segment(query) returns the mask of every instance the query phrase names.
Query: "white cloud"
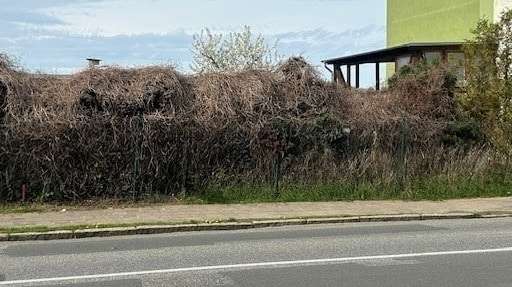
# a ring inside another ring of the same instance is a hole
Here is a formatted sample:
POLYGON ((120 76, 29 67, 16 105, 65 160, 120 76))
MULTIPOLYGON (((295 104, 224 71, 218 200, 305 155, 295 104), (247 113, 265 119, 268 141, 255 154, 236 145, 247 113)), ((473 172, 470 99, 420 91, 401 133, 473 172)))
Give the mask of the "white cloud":
POLYGON ((59 28, 69 32, 96 33, 105 36, 154 33, 159 34, 171 33, 181 29, 191 32, 195 32, 204 27, 209 27, 214 30, 223 31, 236 29, 243 25, 249 25, 266 34, 272 34, 316 28, 322 28, 333 32, 348 29, 352 29, 374 23, 384 24, 384 0, 331 1, 309 0, 261 0, 257 1, 239 0, 190 0, 186 1, 178 0, 171 1, 161 0, 146 1, 134 0, 110 0, 93 4, 87 3, 64 7, 55 7, 46 9, 46 13, 50 14, 68 24, 59 28))
POLYGON ((171 61, 176 62, 186 69, 191 59, 189 49, 192 35, 204 27, 209 27, 216 31, 229 31, 239 29, 243 25, 251 25, 255 31, 263 33, 270 41, 279 39, 280 54, 302 54, 318 65, 321 59, 383 47, 385 43, 385 0, 262 0, 258 1, 240 0, 84 0, 67 1, 63 0, 19 0, 15 2, 0 0, 0 7, 8 7, 0 12, 0 52, 7 52, 22 59, 21 63, 31 69, 47 71, 71 71, 84 65, 83 58, 91 56, 107 59, 107 63, 126 65, 139 65, 171 61))

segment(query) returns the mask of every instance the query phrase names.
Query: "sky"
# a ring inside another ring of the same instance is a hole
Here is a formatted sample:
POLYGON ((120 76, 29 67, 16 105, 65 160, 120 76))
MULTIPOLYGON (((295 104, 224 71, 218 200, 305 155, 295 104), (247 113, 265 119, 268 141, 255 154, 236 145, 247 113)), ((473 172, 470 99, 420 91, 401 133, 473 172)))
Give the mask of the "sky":
POLYGON ((276 43, 279 54, 283 56, 303 56, 316 65, 321 66, 321 60, 385 47, 385 0, 152 0, 0 0, 0 53, 5 53, 13 57, 27 70, 49 73, 72 73, 86 67, 85 57, 103 58, 105 64, 128 66, 138 66, 156 64, 175 64, 180 71, 189 72, 192 59, 190 50, 193 36, 206 27, 217 34, 240 30, 243 25, 249 25, 254 32, 263 34, 271 46, 276 43))

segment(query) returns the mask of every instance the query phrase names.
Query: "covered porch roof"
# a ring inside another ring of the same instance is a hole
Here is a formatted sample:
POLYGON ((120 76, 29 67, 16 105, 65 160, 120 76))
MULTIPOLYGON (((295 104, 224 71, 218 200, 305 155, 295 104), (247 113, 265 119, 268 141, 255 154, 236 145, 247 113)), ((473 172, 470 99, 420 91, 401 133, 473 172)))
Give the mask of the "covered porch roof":
POLYGON ((394 62, 397 57, 408 54, 412 54, 431 50, 434 51, 444 50, 448 51, 453 50, 461 50, 463 43, 459 42, 440 42, 438 43, 412 43, 378 50, 347 56, 323 60, 322 62, 328 65, 351 65, 373 63, 377 63, 394 62))
POLYGON ((352 82, 352 71, 351 67, 355 65, 356 88, 359 88, 359 74, 360 70, 359 66, 362 64, 375 64, 375 89, 380 90, 380 63, 396 63, 401 57, 409 57, 411 63, 414 63, 423 57, 426 52, 440 52, 443 61, 447 61, 447 56, 449 52, 460 51, 464 43, 458 42, 439 42, 437 43, 412 43, 373 51, 330 59, 322 61, 328 70, 332 73, 334 82, 350 87, 352 82), (346 81, 340 66, 347 66, 346 77, 346 81), (327 67, 329 65, 334 65, 332 70, 327 67))

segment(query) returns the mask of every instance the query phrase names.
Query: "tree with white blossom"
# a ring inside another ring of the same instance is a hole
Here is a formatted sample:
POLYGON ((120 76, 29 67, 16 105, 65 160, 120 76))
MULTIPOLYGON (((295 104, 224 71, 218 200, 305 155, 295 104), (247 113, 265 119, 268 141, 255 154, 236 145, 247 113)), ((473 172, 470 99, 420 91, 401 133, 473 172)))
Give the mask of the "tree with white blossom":
POLYGON ((267 44, 264 38, 261 34, 254 35, 249 26, 244 26, 241 32, 232 32, 226 35, 213 33, 207 28, 203 29, 200 34, 195 35, 192 48, 193 58, 192 70, 197 73, 218 72, 233 72, 245 70, 262 69, 270 69, 278 59, 275 46, 272 47, 267 44))

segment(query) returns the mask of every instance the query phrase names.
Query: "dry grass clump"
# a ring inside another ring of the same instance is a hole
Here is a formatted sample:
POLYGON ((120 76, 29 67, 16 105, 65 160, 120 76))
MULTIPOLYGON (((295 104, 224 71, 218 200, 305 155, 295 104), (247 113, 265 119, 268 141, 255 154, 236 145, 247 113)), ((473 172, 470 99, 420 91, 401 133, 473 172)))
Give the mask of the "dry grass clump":
POLYGON ((441 137, 449 121, 436 118, 432 119, 430 113, 422 113, 422 109, 415 109, 410 107, 406 101, 395 94, 388 91, 384 91, 379 93, 374 93, 358 92, 347 95, 346 102, 349 107, 345 116, 349 125, 359 140, 381 146, 386 146, 392 149, 401 141, 405 140, 411 144, 430 145, 435 143, 439 144, 441 137))
POLYGON ((251 124, 256 124, 261 118, 265 117, 265 113, 274 114, 279 107, 272 103, 276 94, 276 82, 275 77, 270 71, 246 71, 232 74, 218 73, 214 73, 199 75, 194 78, 193 85, 193 92, 196 98, 195 107, 195 115, 201 123, 207 126, 214 126, 221 127, 228 124, 232 125, 251 124))
POLYGON ((455 113, 455 101, 453 93, 456 87, 457 79, 443 66, 436 66, 423 68, 419 66, 417 71, 412 71, 399 76, 398 80, 392 82, 390 92, 394 95, 397 106, 400 106, 404 111, 421 117, 428 120, 452 120, 455 113))
POLYGON ((301 57, 295 57, 289 59, 278 66, 276 72, 279 79, 279 84, 280 94, 284 96, 285 100, 285 108, 299 115, 307 114, 311 112, 314 114, 320 114, 328 111, 336 113, 336 111, 343 108, 340 104, 344 93, 341 88, 331 83, 324 80, 316 69, 301 57))
POLYGON ((8 89, 7 84, 3 83, 5 82, 0 81, 0 122, 3 122, 4 116, 5 118, 7 103, 7 97, 8 89))
POLYGON ((22 72, 13 72, 7 83, 8 90, 6 99, 4 121, 11 130, 16 130, 20 133, 30 133, 35 137, 44 134, 52 133, 51 129, 60 129, 72 123, 74 118, 72 111, 72 106, 73 100, 69 95, 67 81, 61 78, 45 75, 32 75, 22 72))
POLYGON ((68 124, 72 119, 72 106, 74 101, 70 93, 68 81, 67 77, 63 77, 41 74, 30 74, 20 69, 12 62, 5 58, 0 57, 0 85, 5 87, 3 95, 3 117, 6 124, 12 129, 20 129, 19 132, 33 132, 38 134, 30 129, 36 129, 35 124, 40 124, 39 131, 44 132, 50 127, 68 124))
POLYGON ((185 112, 190 105, 191 99, 186 97, 183 83, 184 79, 171 67, 151 67, 136 69, 126 69, 114 67, 99 68, 89 69, 72 76, 70 80, 70 86, 72 93, 76 94, 79 99, 79 105, 81 109, 128 115, 134 115, 140 113, 162 112, 169 116, 185 112))
POLYGON ((437 67, 421 72, 402 75, 392 81, 390 89, 379 92, 371 92, 365 91, 347 94, 347 100, 346 119, 361 137, 374 140, 383 146, 388 145, 392 148, 400 141, 406 141, 422 145, 439 144, 448 124, 455 119, 456 107, 453 92, 455 88, 455 84, 445 69, 441 67, 437 67))
POLYGON ((2 111, 3 117, 6 117, 9 111, 18 112, 18 113, 30 105, 29 101, 32 94, 32 90, 33 88, 27 80, 27 76, 21 71, 17 67, 14 62, 5 55, 0 54, 0 84, 1 88, 0 101, 2 105, 2 111), (16 97, 9 95, 21 95, 16 97))
POLYGON ((194 100, 187 97, 185 89, 187 85, 185 78, 177 73, 172 67, 150 67, 138 69, 125 69, 112 67, 89 69, 70 76, 59 76, 39 74, 30 74, 17 70, 14 65, 4 62, 0 71, 0 83, 7 87, 7 92, 3 96, 4 115, 11 128, 19 127, 20 132, 32 132, 35 137, 39 133, 54 133, 53 129, 64 129, 69 126, 75 125, 85 115, 90 115, 99 112, 113 115, 130 116, 144 113, 148 114, 155 113, 162 114, 168 117, 174 117, 178 114, 188 112, 194 100))
POLYGON ((206 125, 223 125, 227 121, 231 124, 240 124, 252 129, 263 126, 268 119, 278 117, 303 117, 310 113, 318 115, 326 112, 341 91, 339 88, 323 80, 317 71, 302 58, 292 58, 278 65, 275 71, 255 70, 228 74, 224 73, 214 73, 198 75, 194 78, 193 87, 196 98, 196 114, 199 120, 206 125))

